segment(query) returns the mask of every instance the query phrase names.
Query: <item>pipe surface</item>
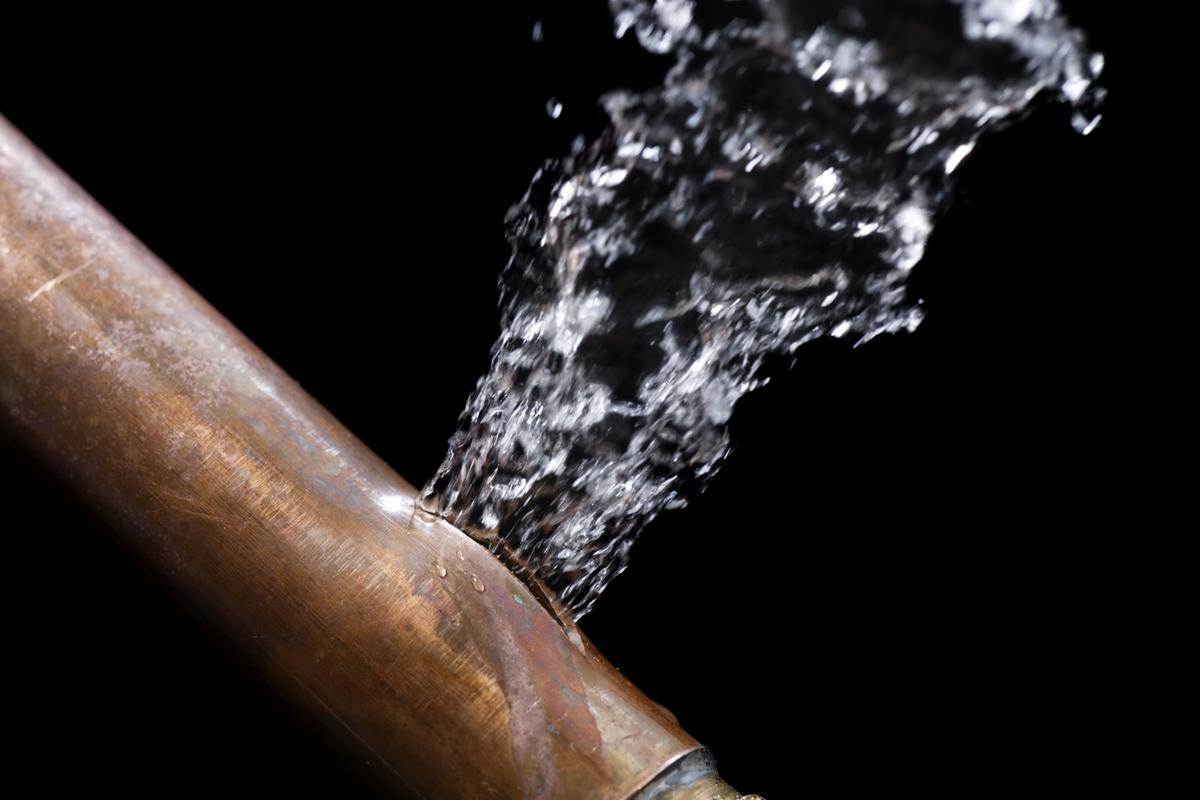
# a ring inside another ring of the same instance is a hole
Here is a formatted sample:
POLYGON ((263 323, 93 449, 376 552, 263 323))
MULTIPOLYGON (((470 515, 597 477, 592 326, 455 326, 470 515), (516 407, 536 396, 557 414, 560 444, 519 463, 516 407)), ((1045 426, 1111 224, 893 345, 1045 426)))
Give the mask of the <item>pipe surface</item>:
POLYGON ((0 117, 0 420, 111 526, 125 546, 244 653, 291 703, 303 709, 389 793, 434 798, 630 798, 699 745, 596 653, 573 625, 558 618, 486 549, 443 521, 416 508, 414 489, 390 469, 0 117))

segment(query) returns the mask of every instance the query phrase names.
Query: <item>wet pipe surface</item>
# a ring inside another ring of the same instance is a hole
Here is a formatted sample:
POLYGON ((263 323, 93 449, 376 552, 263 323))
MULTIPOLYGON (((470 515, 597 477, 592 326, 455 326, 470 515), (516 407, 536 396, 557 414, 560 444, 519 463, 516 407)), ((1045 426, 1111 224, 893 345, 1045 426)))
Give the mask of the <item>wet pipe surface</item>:
POLYGON ((414 505, 414 491, 8 124, 0 119, 0 420, 107 521, 129 549, 241 649, 292 703, 306 710, 388 793, 443 798, 542 797, 626 798, 699 745, 596 653, 576 629, 548 612, 529 589, 477 542, 414 505))

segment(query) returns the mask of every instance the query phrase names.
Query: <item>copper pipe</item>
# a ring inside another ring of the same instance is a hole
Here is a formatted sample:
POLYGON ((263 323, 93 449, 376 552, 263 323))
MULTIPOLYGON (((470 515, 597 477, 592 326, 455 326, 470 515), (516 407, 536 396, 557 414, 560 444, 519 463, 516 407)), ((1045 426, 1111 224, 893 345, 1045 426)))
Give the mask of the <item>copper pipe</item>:
POLYGON ((303 709, 390 794, 436 798, 630 798, 644 789, 653 798, 737 796, 696 760, 699 745, 598 655, 576 628, 543 605, 529 588, 474 540, 415 506, 415 491, 0 117, 0 422, 70 485, 110 525, 125 546, 238 647, 294 705, 303 709))

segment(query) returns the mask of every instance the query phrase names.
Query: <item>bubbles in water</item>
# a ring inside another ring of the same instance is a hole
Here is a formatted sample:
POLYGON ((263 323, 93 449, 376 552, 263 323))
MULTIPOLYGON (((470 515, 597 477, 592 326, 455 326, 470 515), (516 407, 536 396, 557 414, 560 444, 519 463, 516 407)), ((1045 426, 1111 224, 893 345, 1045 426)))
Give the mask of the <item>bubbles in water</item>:
POLYGON ((472 587, 478 592, 483 593, 486 589, 485 585, 481 579, 475 574, 471 574, 471 579, 472 587))
POLYGON ((1088 133, 1098 120, 1100 57, 1090 53, 1050 0, 611 0, 618 36, 633 31, 648 50, 675 53, 678 60, 662 87, 645 93, 615 92, 604 99, 612 127, 601 139, 542 169, 508 221, 514 252, 501 280, 503 325, 488 374, 482 378, 423 501, 462 527, 492 532, 578 615, 585 613, 608 581, 623 569, 636 532, 660 511, 681 506, 712 477, 729 448, 725 428, 739 397, 759 385, 758 368, 768 353, 789 354, 814 337, 829 336, 860 340, 918 326, 921 312, 906 298, 905 283, 951 195, 952 181, 982 134, 1018 119, 1040 100, 1058 98, 1075 107, 1077 129, 1088 133))

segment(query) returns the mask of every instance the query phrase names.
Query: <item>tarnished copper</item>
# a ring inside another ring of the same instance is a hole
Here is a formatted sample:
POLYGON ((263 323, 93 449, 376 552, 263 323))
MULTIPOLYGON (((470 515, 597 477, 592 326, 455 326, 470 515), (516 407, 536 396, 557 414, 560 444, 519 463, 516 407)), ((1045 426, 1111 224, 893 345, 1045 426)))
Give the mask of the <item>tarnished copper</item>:
POLYGON ((717 775, 713 760, 707 751, 697 750, 678 760, 640 791, 634 800, 763 800, 755 795, 740 795, 717 775))
POLYGON ((698 744, 596 653, 574 627, 548 611, 528 587, 478 543, 414 505, 415 492, 5 121, 0 118, 0 420, 80 493, 136 555, 227 636, 299 707, 304 708, 390 792, 436 798, 630 798, 698 744))

